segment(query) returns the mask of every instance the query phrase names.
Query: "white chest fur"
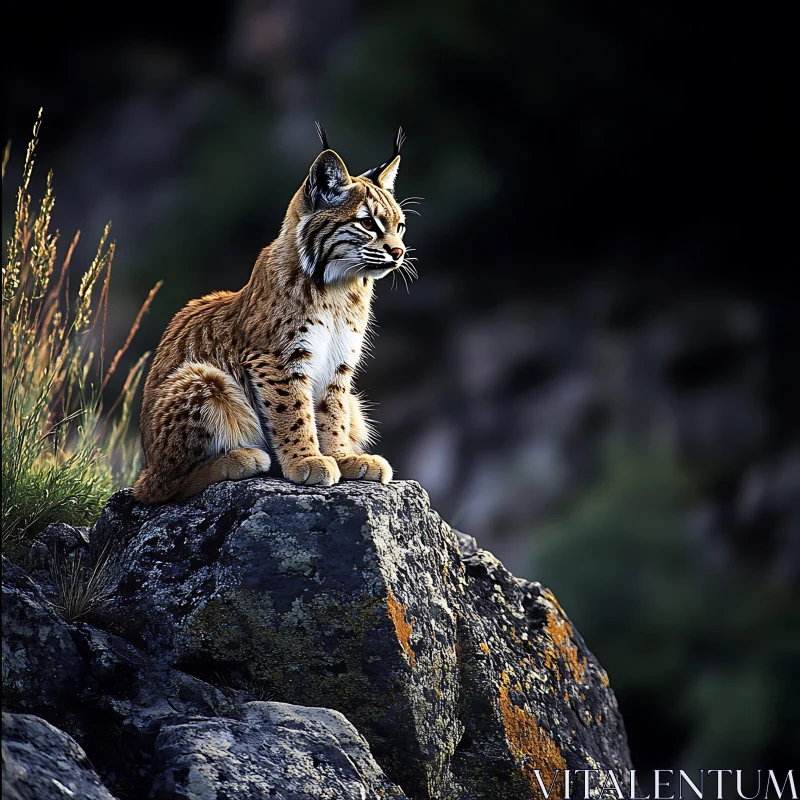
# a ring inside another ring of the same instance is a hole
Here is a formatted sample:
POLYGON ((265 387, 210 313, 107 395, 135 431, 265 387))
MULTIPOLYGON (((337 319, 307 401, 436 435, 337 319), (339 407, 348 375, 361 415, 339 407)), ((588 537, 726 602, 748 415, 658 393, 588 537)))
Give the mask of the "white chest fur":
POLYGON ((347 319, 347 315, 324 312, 314 322, 297 342, 297 346, 306 349, 311 355, 304 363, 302 371, 310 377, 314 402, 318 402, 334 379, 339 366, 346 365, 354 369, 360 358, 363 344, 364 330, 358 330, 358 325, 347 319))

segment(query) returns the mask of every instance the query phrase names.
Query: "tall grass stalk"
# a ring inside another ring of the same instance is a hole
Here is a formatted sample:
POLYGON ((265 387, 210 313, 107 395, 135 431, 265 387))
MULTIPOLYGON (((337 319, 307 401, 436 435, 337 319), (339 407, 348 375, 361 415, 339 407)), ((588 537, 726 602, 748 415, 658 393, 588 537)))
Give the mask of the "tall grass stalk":
MULTIPOLYGON (((130 429, 132 402, 149 354, 145 354, 131 367, 119 396, 104 414, 103 391, 118 365, 161 283, 150 292, 122 348, 105 368, 105 327, 114 243, 109 241, 107 225, 94 257, 80 279, 75 297, 69 291, 70 264, 81 233, 74 236, 59 266, 57 255, 59 232, 51 227, 55 200, 50 172, 38 208, 33 204, 29 191, 41 121, 40 111, 27 151, 2 273, 2 535, 3 553, 18 559, 31 538, 49 523, 90 524, 114 488, 131 480, 138 468, 138 444, 130 429)), ((3 182, 10 150, 7 145, 2 164, 3 182)))

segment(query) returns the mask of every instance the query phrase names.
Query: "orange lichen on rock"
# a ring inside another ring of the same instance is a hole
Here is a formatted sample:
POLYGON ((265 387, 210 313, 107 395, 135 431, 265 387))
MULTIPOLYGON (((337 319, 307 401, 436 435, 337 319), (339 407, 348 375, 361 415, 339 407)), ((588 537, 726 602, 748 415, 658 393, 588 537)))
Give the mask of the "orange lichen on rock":
POLYGON ((545 647, 544 658, 545 666, 552 671, 556 669, 559 656, 576 682, 582 683, 588 660, 579 656, 579 651, 572 638, 569 624, 563 616, 549 611, 545 629, 554 647, 545 647))
POLYGON ((486 654, 488 655, 489 653, 489 649, 488 645, 484 642, 480 642, 479 645, 480 649, 486 654))
POLYGON ((530 781, 533 788, 537 793, 540 789, 534 770, 539 770, 539 774, 546 788, 554 787, 551 796, 556 797, 562 795, 564 775, 566 764, 561 751, 549 735, 540 729, 531 713, 513 703, 510 696, 510 688, 520 692, 520 683, 512 685, 508 673, 502 672, 499 690, 499 702, 506 739, 512 756, 521 763, 521 770, 530 781))
POLYGON ((415 654, 410 644, 410 640, 412 631, 412 625, 406 621, 405 613, 408 606, 399 603, 392 592, 389 588, 387 598, 387 608, 388 616, 393 622, 398 640, 409 659, 410 667, 415 667, 415 654))
POLYGON ((564 618, 567 616, 555 596, 550 590, 545 588, 542 592, 542 596, 552 603, 558 611, 560 615, 564 618))

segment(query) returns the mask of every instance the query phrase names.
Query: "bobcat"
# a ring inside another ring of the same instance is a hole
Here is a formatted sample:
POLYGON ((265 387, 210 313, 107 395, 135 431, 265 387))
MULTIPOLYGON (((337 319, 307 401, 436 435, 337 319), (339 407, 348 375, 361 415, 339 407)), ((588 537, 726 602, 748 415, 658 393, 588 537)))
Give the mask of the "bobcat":
POLYGON ((146 463, 133 486, 136 499, 147 504, 186 499, 218 481, 242 479, 268 470, 275 458, 284 477, 296 484, 329 486, 342 479, 390 482, 393 470, 384 458, 364 452, 373 435, 351 383, 369 326, 374 282, 395 270, 414 271, 404 247, 405 213, 393 195, 404 135, 398 131, 391 160, 358 176, 351 176, 341 158, 329 148, 324 129, 317 125, 323 149, 290 203, 277 239, 260 253, 248 283, 238 292, 217 292, 191 302, 173 318, 160 341, 144 389, 140 428, 146 463))

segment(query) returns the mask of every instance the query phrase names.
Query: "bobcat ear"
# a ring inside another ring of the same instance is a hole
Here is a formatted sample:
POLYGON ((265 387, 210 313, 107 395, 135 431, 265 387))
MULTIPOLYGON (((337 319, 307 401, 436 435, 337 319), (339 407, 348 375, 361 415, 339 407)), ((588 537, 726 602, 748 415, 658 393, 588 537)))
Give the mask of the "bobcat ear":
POLYGON ((383 170, 377 177, 377 183, 383 189, 393 193, 396 178, 400 162, 400 156, 396 155, 393 159, 383 170))
POLYGON ((324 205, 335 205, 340 202, 352 181, 345 165, 340 157, 333 151, 328 149, 322 152, 311 166, 305 189, 306 195, 314 211, 324 205))

